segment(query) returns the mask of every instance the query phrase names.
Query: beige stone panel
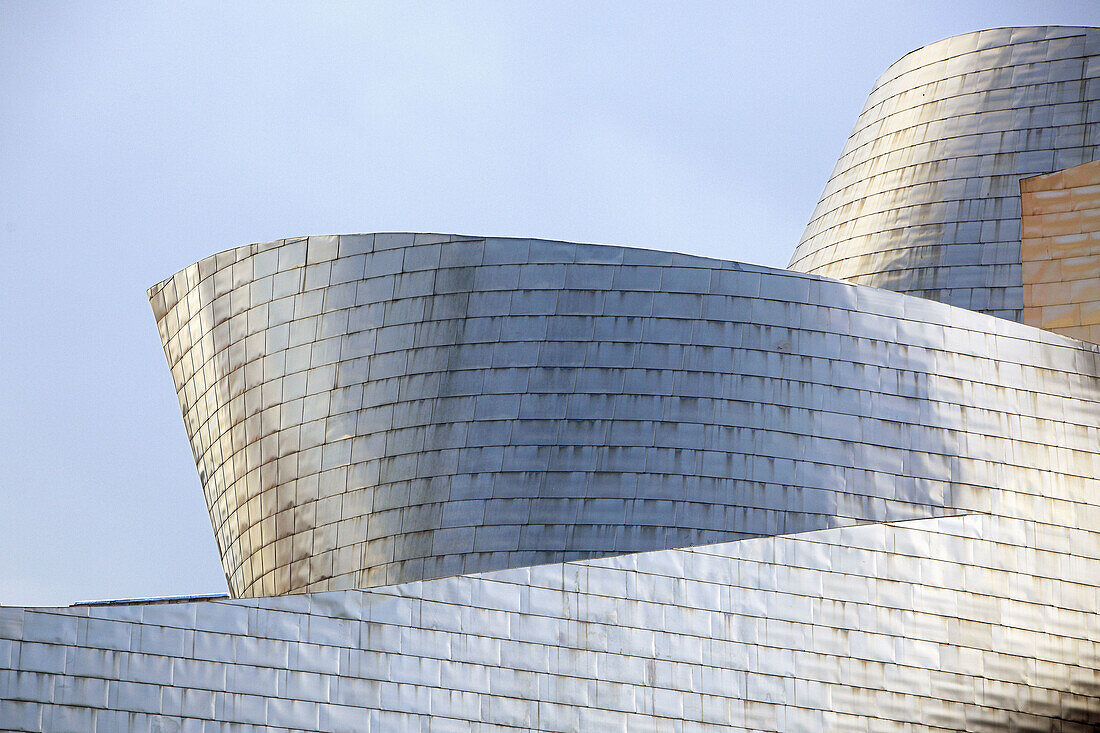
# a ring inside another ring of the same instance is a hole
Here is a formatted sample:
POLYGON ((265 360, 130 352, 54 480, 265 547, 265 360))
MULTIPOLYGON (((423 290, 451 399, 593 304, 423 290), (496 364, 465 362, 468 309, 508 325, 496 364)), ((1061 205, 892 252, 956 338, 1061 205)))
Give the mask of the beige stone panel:
MULTIPOLYGON (((1033 262, 1052 259, 1051 254, 1051 238, 1038 236, 1023 238, 1021 250, 1023 266, 1026 267, 1028 262, 1033 262)), ((1030 281, 1025 276, 1024 280, 1025 286, 1030 281)))
POLYGON ((1070 293, 1066 283, 1057 281, 1051 282, 1040 282, 1032 284, 1031 289, 1033 305, 1043 307, 1059 305, 1066 305, 1075 303, 1070 293))
POLYGON ((1041 209, 1036 209, 1032 215, 1036 223, 1032 226, 1025 225, 1024 232, 1024 237, 1039 235, 1054 237, 1056 236, 1081 233, 1082 222, 1079 213, 1070 211, 1048 211, 1041 209))
MULTIPOLYGON (((1025 260, 1023 264, 1024 283, 1045 283, 1058 282, 1063 279, 1063 261, 1045 258, 1041 259, 1037 258, 1032 260, 1025 260)), ((1025 285, 1025 305, 1027 301, 1026 294, 1032 290, 1033 285, 1025 285)))
POLYGON ((1028 217, 1037 214, 1048 214, 1071 211, 1073 199, 1070 192, 1064 189, 1058 190, 1042 190, 1034 191, 1033 195, 1029 197, 1028 204, 1022 208, 1023 214, 1028 217))
POLYGON ((1083 324, 1091 326, 1100 324, 1100 298, 1091 302, 1087 303, 1081 305, 1081 318, 1083 324))
POLYGON ((1100 327, 1096 326, 1072 326, 1070 327, 1060 328, 1059 332, 1063 335, 1086 341, 1097 342, 1100 337, 1100 327))
POLYGON ((1023 282, 1023 322, 1058 332, 1073 338, 1100 342, 1100 205, 1100 160, 1050 174, 1021 180, 1021 247, 1023 282))
POLYGON ((1100 161, 1093 161, 1093 162, 1067 169, 1061 172, 1063 185, 1067 188, 1073 188, 1084 189, 1096 186, 1098 185, 1096 170, 1100 170, 1100 161))
POLYGON ((1065 293, 1062 297, 1067 302, 1078 304, 1094 303, 1100 300, 1100 279, 1093 277, 1085 279, 1067 280, 1063 283, 1065 289, 1065 293))
POLYGON ((1061 304, 1057 305, 1044 305, 1039 309, 1041 314, 1039 322, 1041 327, 1061 333, 1063 328, 1072 328, 1081 325, 1081 310, 1079 304, 1061 304))
POLYGON ((1096 266, 1096 257, 1092 256, 1081 256, 1079 257, 1069 257, 1065 259, 1053 261, 1058 264, 1062 279, 1069 280, 1086 280, 1095 281, 1097 273, 1096 266))
POLYGON ((1054 259, 1061 259, 1082 256, 1095 257, 1100 255, 1100 231, 1077 233, 1054 237, 1047 237, 1045 245, 1047 257, 1054 259))
POLYGON ((1094 195, 1093 200, 1087 203, 1086 209, 1086 202, 1079 202, 1080 208, 1074 210, 1076 215, 1079 211, 1078 226, 1077 231, 1083 233, 1095 232, 1100 231, 1100 195, 1094 195))

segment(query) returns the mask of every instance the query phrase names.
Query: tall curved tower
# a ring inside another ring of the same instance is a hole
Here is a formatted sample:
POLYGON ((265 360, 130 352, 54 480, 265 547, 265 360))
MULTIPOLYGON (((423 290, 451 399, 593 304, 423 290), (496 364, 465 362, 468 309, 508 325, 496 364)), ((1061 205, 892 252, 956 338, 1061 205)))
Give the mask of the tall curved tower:
POLYGON ((949 38, 916 50, 889 67, 875 84, 789 265, 792 269, 911 294, 1015 320, 1022 318, 1023 298, 1020 241, 1020 179, 1068 168, 1100 158, 1100 30, 1093 28, 1033 27, 992 29, 949 38))

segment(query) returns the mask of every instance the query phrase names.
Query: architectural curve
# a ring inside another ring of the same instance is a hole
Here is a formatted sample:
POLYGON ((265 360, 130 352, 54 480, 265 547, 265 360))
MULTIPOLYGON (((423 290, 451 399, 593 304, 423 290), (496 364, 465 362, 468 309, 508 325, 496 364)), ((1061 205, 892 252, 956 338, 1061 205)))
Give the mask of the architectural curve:
POLYGON ((564 730, 1095 731, 1100 725, 1100 344, 1100 161, 1018 181, 1046 165, 1067 166, 1096 153, 1098 63, 1093 29, 1025 28, 962 35, 908 55, 880 80, 794 261, 796 267, 878 286, 666 252, 557 242, 406 233, 299 238, 243 247, 206 258, 149 290, 232 595, 85 603, 66 608, 0 607, 0 728, 15 730, 564 730))
POLYGON ((1096 492, 1098 352, 1064 338, 937 304, 796 273, 663 252, 556 242, 380 233, 281 241, 214 255, 151 290, 151 298, 177 388, 231 590, 236 597, 331 590, 849 525, 990 510, 989 492, 999 490, 1004 471, 1036 471, 1096 492), (1011 366, 996 357, 1007 348, 1014 354, 1011 366))
POLYGON ((916 295, 1014 320, 1021 320, 1023 289, 1021 264, 1019 179, 1060 170, 1100 158, 1100 30, 1094 28, 1031 27, 985 30, 949 38, 914 51, 889 67, 876 83, 791 260, 792 269, 916 295))
POLYGON ((1090 733, 1100 721, 1095 590, 1100 560, 1081 549, 1096 546, 1094 534, 1026 521, 970 516, 862 526, 446 578, 394 586, 260 599, 46 609, 0 608, 0 640, 13 638, 24 669, 18 679, 0 676, 11 697, 0 708, 0 722, 17 730, 204 730, 216 726, 338 733, 403 730, 586 731, 681 730, 1025 733, 1032 731, 1090 733))

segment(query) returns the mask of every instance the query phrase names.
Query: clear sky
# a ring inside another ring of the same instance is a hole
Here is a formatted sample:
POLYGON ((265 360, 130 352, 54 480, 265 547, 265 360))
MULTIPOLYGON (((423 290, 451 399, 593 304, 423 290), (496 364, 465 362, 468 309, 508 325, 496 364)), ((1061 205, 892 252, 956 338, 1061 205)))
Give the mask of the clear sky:
POLYGON ((223 592, 226 588, 168 369, 144 289, 208 254, 234 246, 295 235, 401 230, 537 237, 668 249, 784 267, 875 79, 891 62, 918 47, 954 34, 1007 25, 1100 25, 1100 2, 953 2, 362 3, 0 2, 0 604, 61 604, 83 599, 223 592))

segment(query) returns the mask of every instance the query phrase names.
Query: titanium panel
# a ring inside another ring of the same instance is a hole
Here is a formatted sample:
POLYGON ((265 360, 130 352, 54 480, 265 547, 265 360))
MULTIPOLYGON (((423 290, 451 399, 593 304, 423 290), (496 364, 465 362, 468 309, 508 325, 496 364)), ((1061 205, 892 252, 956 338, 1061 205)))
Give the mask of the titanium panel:
POLYGON ((703 258, 615 247, 521 240, 487 240, 441 235, 379 234, 285 240, 221 253, 188 268, 149 291, 232 593, 243 597, 380 585, 470 572, 849 525, 990 510, 990 494, 1002 492, 1025 504, 1043 492, 1035 481, 1005 484, 1008 476, 1049 477, 1097 493, 1099 350, 1053 335, 915 298, 791 272, 703 258), (486 263, 487 252, 508 253, 509 264, 486 263))

